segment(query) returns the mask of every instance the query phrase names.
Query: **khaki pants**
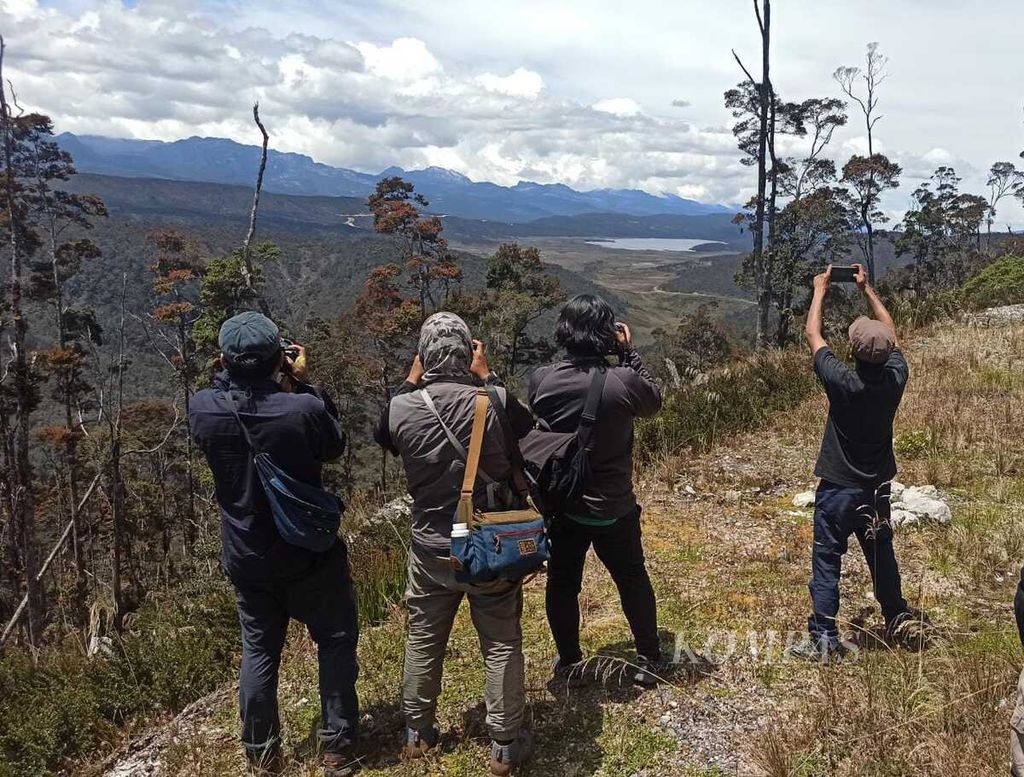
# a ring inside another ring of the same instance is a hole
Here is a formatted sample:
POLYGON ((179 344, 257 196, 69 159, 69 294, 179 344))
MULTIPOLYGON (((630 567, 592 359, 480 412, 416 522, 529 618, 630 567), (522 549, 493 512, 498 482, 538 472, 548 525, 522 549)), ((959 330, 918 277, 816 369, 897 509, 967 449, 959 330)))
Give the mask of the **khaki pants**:
POLYGON ((408 627, 403 686, 403 710, 407 726, 416 730, 429 729, 435 722, 437 699, 440 694, 444 654, 456 614, 464 596, 468 597, 472 621, 478 634, 485 667, 485 683, 486 723, 491 737, 497 740, 512 740, 518 736, 525 708, 525 687, 521 621, 523 601, 521 584, 502 581, 478 585, 458 584, 446 558, 439 558, 430 551, 413 545, 409 555, 407 592, 408 627))
POLYGON ((1022 671, 1018 682, 1018 686, 1016 706, 1011 716, 1010 723, 1011 773, 1012 777, 1024 777, 1024 671, 1022 671))

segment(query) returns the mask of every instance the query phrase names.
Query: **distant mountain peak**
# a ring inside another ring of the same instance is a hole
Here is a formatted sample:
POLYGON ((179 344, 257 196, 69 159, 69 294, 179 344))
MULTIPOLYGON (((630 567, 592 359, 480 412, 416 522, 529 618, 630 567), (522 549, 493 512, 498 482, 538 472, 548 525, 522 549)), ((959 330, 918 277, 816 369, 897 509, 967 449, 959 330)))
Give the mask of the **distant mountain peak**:
MULTIPOLYGON (((581 192, 561 183, 544 184, 522 180, 512 187, 488 182, 475 182, 462 173, 437 166, 409 171, 394 165, 375 175, 320 163, 303 154, 271 150, 264 183, 265 191, 284 194, 368 197, 381 177, 399 176, 409 181, 430 201, 433 212, 475 219, 488 219, 505 222, 524 222, 551 216, 570 216, 588 213, 614 213, 637 216, 658 215, 698 215, 728 212, 723 206, 705 204, 672 195, 656 195, 633 189, 600 189, 581 192)), ((252 186, 260 148, 228 139, 193 136, 169 142, 62 133, 56 140, 74 156, 79 171, 118 176, 156 178, 252 186)))

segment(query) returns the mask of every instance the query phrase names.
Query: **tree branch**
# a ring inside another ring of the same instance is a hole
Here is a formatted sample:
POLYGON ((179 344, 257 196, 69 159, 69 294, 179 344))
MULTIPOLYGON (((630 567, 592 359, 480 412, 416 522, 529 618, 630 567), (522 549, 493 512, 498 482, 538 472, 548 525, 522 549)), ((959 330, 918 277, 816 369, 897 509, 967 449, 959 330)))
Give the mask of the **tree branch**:
POLYGON ((257 217, 263 181, 267 160, 269 137, 268 133, 259 116, 258 102, 253 105, 253 114, 254 120, 262 135, 262 142, 260 162, 254 191, 248 230, 242 248, 242 273, 247 287, 254 296, 262 313, 270 318, 270 309, 262 294, 255 288, 253 280, 254 271, 251 261, 251 246, 256 230, 257 217))

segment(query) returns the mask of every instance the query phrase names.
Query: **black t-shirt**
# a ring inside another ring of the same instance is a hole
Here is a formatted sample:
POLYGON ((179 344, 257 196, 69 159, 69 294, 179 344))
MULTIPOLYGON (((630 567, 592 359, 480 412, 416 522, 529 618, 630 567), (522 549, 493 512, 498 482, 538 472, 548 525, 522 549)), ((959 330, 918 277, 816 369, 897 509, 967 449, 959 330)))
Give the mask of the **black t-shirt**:
POLYGON ((843 363, 827 346, 818 350, 814 358, 815 371, 829 399, 829 414, 815 471, 817 477, 840 485, 873 488, 895 477, 896 467, 893 446, 893 423, 909 374, 907 362, 899 350, 894 350, 886 363, 881 365, 860 364, 856 370, 843 363))

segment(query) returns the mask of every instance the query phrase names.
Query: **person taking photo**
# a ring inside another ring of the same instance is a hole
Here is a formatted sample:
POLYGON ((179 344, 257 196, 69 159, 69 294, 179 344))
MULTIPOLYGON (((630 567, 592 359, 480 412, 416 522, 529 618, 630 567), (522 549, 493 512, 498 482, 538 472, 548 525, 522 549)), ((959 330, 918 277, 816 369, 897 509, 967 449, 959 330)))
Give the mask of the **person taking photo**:
POLYGON ((566 351, 564 360, 536 369, 529 378, 528 402, 537 418, 553 432, 574 433, 579 428, 591 388, 600 377, 604 380, 591 433, 590 474, 581 500, 553 517, 549 528, 550 554, 546 595, 546 613, 558 653, 553 679, 579 685, 586 671, 581 647, 579 599, 586 557, 591 545, 613 578, 635 642, 638 657, 632 676, 634 683, 648 687, 656 685, 663 668, 658 632, 655 594, 647 571, 641 539, 641 511, 632 484, 634 420, 658 413, 662 402, 661 392, 633 346, 631 330, 624 324, 617 324, 611 306, 598 296, 578 295, 565 304, 556 323, 555 340, 566 351), (620 363, 610 367, 608 357, 614 355, 620 363))
POLYGON ((893 447, 893 423, 909 377, 909 368, 897 340, 894 322, 860 265, 855 265, 854 282, 867 301, 873 317, 860 316, 849 326, 848 335, 854 366, 848 366, 829 348, 823 333, 823 308, 831 281, 831 266, 814 278, 812 298, 804 330, 812 355, 815 374, 825 391, 829 405, 823 438, 814 472, 820 480, 815 497, 812 574, 809 586, 813 609, 808 621, 809 639, 790 648, 791 656, 820 662, 840 657, 843 651, 836 620, 839 609, 841 567, 851 534, 857 536, 872 578, 875 598, 881 606, 888 636, 895 636, 904 622, 924 617, 909 607, 901 592, 901 579, 894 551, 889 486, 897 471, 893 447))
MULTIPOLYGON (((466 324, 453 313, 438 312, 422 324, 417 353, 406 381, 383 412, 374 437, 381 446, 401 457, 413 503, 407 589, 408 629, 401 703, 406 723, 402 759, 420 759, 437 746, 440 734, 435 722, 445 651, 457 612, 464 597, 468 599, 471 618, 479 637, 485 672, 486 725, 491 737, 490 774, 499 777, 510 774, 533 754, 533 736, 523 725, 526 700, 521 620, 523 604, 522 581, 497 580, 485 583, 457 582, 451 547, 453 519, 459 501, 473 424, 478 385, 489 383, 496 387, 514 435, 519 439, 533 427, 533 416, 504 388, 487 364, 483 343, 473 340, 466 324)), ((494 406, 488 406, 478 473, 472 501, 479 510, 511 509, 515 498, 512 486, 512 450, 494 406)))
POLYGON ((317 646, 322 720, 319 732, 326 777, 345 777, 353 773, 358 717, 356 688, 358 623, 356 603, 345 543, 335 536, 327 550, 318 553, 285 540, 278 528, 254 459, 253 445, 271 458, 287 475, 312 487, 321 487, 323 464, 342 455, 346 441, 337 424, 338 414, 330 398, 306 382, 305 349, 288 343, 296 359, 287 356, 276 325, 258 312, 244 312, 224 322, 219 334, 222 371, 215 375, 212 387, 196 392, 189 404, 190 431, 204 453, 212 473, 221 514, 222 565, 235 590, 243 647, 239 681, 241 737, 251 771, 262 774, 277 773, 282 768, 277 690, 280 660, 290 618, 304 623, 317 646))

